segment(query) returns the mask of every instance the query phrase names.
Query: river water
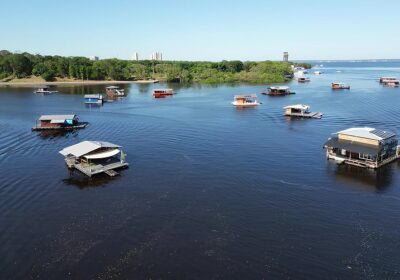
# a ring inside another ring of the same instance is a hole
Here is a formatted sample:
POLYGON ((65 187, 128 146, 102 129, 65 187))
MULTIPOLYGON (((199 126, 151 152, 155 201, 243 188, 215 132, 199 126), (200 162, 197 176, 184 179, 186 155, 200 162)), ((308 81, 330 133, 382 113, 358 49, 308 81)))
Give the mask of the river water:
POLYGON ((234 94, 261 93, 267 85, 144 85, 130 84, 121 86, 129 93, 126 98, 98 107, 85 107, 82 94, 104 92, 104 86, 58 86, 59 94, 45 96, 35 95, 32 88, 0 88, 0 279, 160 279, 272 279, 276 278, 313 279, 354 278, 365 279, 400 278, 400 241, 400 163, 393 163, 376 172, 357 168, 341 167, 327 161, 322 146, 331 133, 354 126, 370 126, 400 132, 400 89, 382 87, 376 80, 381 76, 400 76, 400 63, 387 62, 363 63, 324 63, 324 74, 317 76, 310 74, 311 82, 307 84, 288 83, 295 95, 280 97, 258 96, 263 105, 239 111, 230 104, 234 94), (77 173, 70 174, 58 150, 84 140, 103 140, 122 145, 131 166, 116 177, 98 176, 90 180, 77 173), (30 130, 40 114, 63 114, 72 112, 91 124, 86 129, 62 135, 37 133, 30 130), (290 120, 282 115, 284 106, 298 103, 309 104, 312 110, 325 113, 321 120, 290 120), (153 87, 174 87, 177 93, 171 98, 153 99, 151 95, 153 87), (334 81, 349 83, 353 88, 349 91, 331 91, 330 83, 334 81))

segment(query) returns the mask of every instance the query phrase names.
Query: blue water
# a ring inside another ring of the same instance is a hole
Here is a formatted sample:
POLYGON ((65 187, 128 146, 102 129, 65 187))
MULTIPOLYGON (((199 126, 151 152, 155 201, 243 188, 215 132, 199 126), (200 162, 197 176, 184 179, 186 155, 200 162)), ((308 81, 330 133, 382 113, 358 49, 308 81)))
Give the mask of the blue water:
POLYGON ((263 104, 256 108, 239 110, 230 105, 234 94, 261 93, 268 85, 140 85, 134 84, 124 85, 128 97, 99 107, 85 107, 82 94, 104 92, 104 86, 58 86, 59 94, 44 96, 35 95, 32 88, 0 88, 0 279, 15 279, 150 279, 233 279, 289 278, 300 279, 399 279, 400 165, 396 162, 376 171, 337 166, 327 161, 322 146, 331 133, 353 126, 369 126, 388 129, 400 134, 400 89, 382 87, 377 81, 380 76, 400 76, 400 62, 351 63, 347 62, 323 62, 322 75, 316 76, 310 71, 311 82, 307 84, 288 83, 295 95, 280 97, 257 96, 263 104), (103 140, 122 145, 131 166, 116 177, 101 176, 90 180, 77 173, 70 174, 58 150, 84 140, 103 140), (61 114, 74 112, 90 124, 86 129, 61 135, 37 133, 29 130, 41 114, 61 114), (298 103, 309 104, 312 110, 325 113, 321 120, 292 120, 283 116, 283 106, 298 103), (173 87, 178 93, 171 98, 152 99, 152 88, 173 87), (334 81, 349 83, 351 91, 331 91, 330 83, 334 81))

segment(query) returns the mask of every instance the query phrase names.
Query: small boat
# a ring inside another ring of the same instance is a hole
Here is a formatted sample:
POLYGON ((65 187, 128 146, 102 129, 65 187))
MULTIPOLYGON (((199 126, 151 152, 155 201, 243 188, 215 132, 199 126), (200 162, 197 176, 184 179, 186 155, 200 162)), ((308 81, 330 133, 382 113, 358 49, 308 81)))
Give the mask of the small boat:
POLYGON ((398 81, 396 77, 380 77, 379 83, 380 82, 382 85, 384 82, 393 81, 398 81))
POLYGON ((43 115, 36 121, 36 125, 32 128, 33 131, 46 130, 71 130, 84 128, 86 127, 88 123, 84 122, 79 122, 79 117, 75 114, 70 114, 68 115, 43 115))
POLYGON ((273 86, 268 88, 267 92, 264 92, 261 94, 274 96, 279 96, 286 95, 295 94, 295 92, 292 92, 288 86, 273 86))
POLYGON ((391 87, 399 87, 400 85, 400 84, 399 80, 395 79, 385 79, 381 82, 384 86, 391 87))
POLYGON ((83 103, 87 104, 102 105, 104 100, 103 99, 103 95, 99 94, 86 94, 88 95, 84 95, 85 102, 83 103))
POLYGON ((50 90, 50 87, 48 86, 41 86, 43 87, 39 87, 37 90, 33 91, 38 94, 49 94, 58 93, 58 91, 56 90, 50 90))
POLYGON ((320 71, 315 71, 314 74, 316 75, 320 75, 324 72, 320 71))
POLYGON ((306 77, 298 77, 297 81, 300 83, 303 83, 310 82, 310 78, 306 77))
POLYGON ((106 92, 107 96, 112 98, 115 97, 121 97, 125 96, 125 94, 124 89, 121 89, 117 86, 110 86, 106 87, 106 92))
POLYGON ((318 119, 322 118, 323 114, 319 112, 310 112, 310 106, 301 104, 297 104, 295 105, 291 105, 284 107, 285 111, 284 115, 286 116, 293 117, 310 118, 314 118, 318 119))
POLYGON ((349 89, 350 89, 350 86, 348 85, 346 85, 342 83, 331 83, 331 88, 334 90, 349 89))
POLYGON ((65 158, 68 168, 73 168, 90 177, 97 174, 104 173, 110 176, 114 176, 118 174, 115 170, 123 167, 127 167, 129 165, 125 160, 126 154, 123 153, 121 146, 102 141, 84 141, 65 148, 58 153, 62 154, 65 158))
POLYGON ((252 94, 250 95, 238 95, 234 96, 234 101, 231 103, 235 106, 240 107, 252 107, 262 104, 258 102, 256 94, 252 94))
POLYGON ((156 89, 154 90, 153 91, 153 97, 156 98, 163 98, 167 96, 171 96, 174 95, 173 89, 156 89))

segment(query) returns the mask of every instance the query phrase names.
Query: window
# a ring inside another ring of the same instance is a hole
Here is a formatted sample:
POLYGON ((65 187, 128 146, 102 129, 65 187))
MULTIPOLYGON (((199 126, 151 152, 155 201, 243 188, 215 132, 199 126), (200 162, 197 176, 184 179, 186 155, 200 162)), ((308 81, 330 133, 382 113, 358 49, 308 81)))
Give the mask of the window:
POLYGON ((359 156, 360 159, 368 160, 372 160, 374 158, 372 156, 368 154, 364 154, 360 153, 359 156))

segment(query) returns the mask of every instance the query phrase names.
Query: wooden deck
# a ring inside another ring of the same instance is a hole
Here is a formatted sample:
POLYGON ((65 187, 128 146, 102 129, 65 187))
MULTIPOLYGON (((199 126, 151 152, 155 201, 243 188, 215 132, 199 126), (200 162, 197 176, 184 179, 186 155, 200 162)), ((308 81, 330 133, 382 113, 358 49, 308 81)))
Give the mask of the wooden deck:
POLYGON ((70 159, 66 159, 66 162, 69 168, 74 168, 78 170, 84 174, 90 177, 97 174, 104 173, 112 177, 118 175, 118 173, 113 169, 117 169, 129 166, 130 165, 126 162, 120 162, 122 161, 116 159, 106 163, 102 164, 96 164, 78 163, 75 162, 73 164, 70 159))
POLYGON ((36 126, 32 127, 32 131, 36 131, 51 130, 60 130, 58 131, 65 130, 70 130, 81 129, 85 128, 88 124, 89 123, 79 123, 78 125, 62 127, 46 127, 36 126))
POLYGON ((312 118, 321 119, 323 115, 322 113, 318 112, 310 112, 308 113, 297 113, 285 114, 285 116, 293 117, 308 118, 312 118))
POLYGON ((331 155, 329 154, 327 155, 328 159, 332 159, 338 161, 338 164, 346 164, 360 167, 367 168, 376 169, 388 164, 400 158, 400 156, 399 155, 395 155, 380 162, 371 161, 367 161, 355 159, 351 159, 342 157, 335 155, 331 155))

